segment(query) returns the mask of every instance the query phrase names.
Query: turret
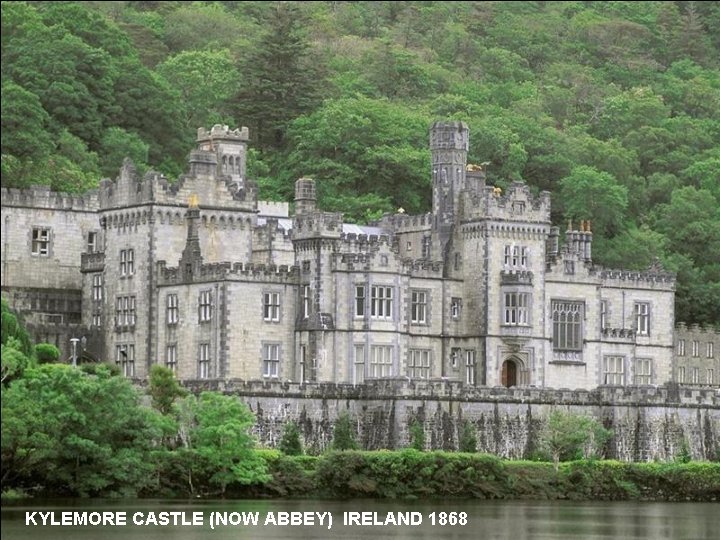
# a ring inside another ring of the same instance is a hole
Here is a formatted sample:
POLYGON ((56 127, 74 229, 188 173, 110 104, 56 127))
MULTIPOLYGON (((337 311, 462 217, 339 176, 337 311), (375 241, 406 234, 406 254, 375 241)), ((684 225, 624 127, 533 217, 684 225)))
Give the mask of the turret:
POLYGON ((249 139, 249 131, 247 127, 231 130, 228 126, 216 124, 209 131, 204 128, 199 128, 197 136, 198 150, 215 154, 218 175, 231 177, 232 181, 237 184, 239 189, 243 189, 246 176, 246 161, 247 143, 249 139))
POLYGON ((295 184, 295 215, 299 216, 314 213, 316 210, 316 193, 315 180, 308 178, 299 178, 295 184))

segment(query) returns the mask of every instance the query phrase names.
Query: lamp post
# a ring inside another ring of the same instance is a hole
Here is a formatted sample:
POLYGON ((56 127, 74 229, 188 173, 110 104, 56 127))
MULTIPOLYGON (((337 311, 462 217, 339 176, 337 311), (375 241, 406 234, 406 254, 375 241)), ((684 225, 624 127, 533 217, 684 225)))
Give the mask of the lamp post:
POLYGON ((77 338, 71 338, 70 341, 72 345, 72 366, 75 367, 77 366, 77 345, 80 340, 77 338))

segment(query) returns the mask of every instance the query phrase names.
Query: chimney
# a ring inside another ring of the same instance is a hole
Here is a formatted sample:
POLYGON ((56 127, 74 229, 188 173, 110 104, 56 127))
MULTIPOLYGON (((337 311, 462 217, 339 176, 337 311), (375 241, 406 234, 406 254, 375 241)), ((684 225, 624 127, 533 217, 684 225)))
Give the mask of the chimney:
POLYGON ((550 231, 548 239, 548 255, 552 260, 558 256, 559 248, 559 227, 554 226, 550 228, 550 231))
POLYGON ((295 215, 301 215, 310 214, 316 211, 316 191, 315 180, 308 178, 299 178, 295 184, 295 215))

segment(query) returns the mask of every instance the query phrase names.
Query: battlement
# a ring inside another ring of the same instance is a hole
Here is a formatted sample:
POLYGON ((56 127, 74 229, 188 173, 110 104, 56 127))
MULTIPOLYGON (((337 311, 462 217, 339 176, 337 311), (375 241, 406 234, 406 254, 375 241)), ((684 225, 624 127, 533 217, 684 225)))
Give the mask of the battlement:
POLYGON ((693 334, 699 334, 706 335, 710 338, 720 338, 720 330, 712 325, 704 325, 694 324, 688 325, 684 322, 677 323, 675 328, 677 333, 682 335, 693 334))
POLYGON ((409 215, 397 213, 398 214, 385 214, 379 221, 374 223, 374 225, 380 227, 385 231, 392 233, 412 232, 423 231, 431 229, 435 222, 435 217, 430 213, 418 215, 409 215))
POLYGON ((504 193, 500 188, 487 186, 476 192, 466 192, 464 208, 465 219, 471 220, 487 218, 494 219, 549 223, 551 207, 550 192, 544 191, 535 197, 528 186, 521 182, 513 182, 504 193))
POLYGON ((605 286, 612 285, 624 287, 640 284, 666 286, 669 290, 673 290, 676 282, 675 274, 650 270, 642 271, 637 271, 610 269, 600 269, 597 273, 605 286))
POLYGON ((275 217, 282 217, 286 218, 289 217, 289 203, 285 202, 269 201, 258 201, 258 213, 260 216, 275 217))
POLYGON ((392 248, 396 245, 393 236, 383 234, 379 235, 371 234, 345 233, 341 233, 340 238, 342 242, 351 247, 352 250, 363 252, 376 250, 382 245, 386 245, 392 248))
POLYGON ((675 385, 661 386, 603 386, 593 390, 576 390, 529 387, 475 387, 464 385, 460 382, 439 379, 421 380, 408 380, 404 378, 386 378, 370 381, 360 385, 329 383, 304 383, 257 380, 186 380, 182 383, 194 392, 213 390, 245 396, 290 397, 330 400, 358 399, 363 400, 425 400, 529 404, 607 406, 684 406, 720 408, 720 396, 711 388, 701 388, 675 385))
POLYGON ((98 190, 93 190, 80 194, 75 194, 53 191, 47 186, 36 185, 22 189, 1 187, 0 194, 3 206, 12 206, 34 208, 42 208, 56 210, 80 211, 95 212, 99 207, 98 190))
POLYGON ((243 126, 243 127, 232 130, 226 125, 215 124, 209 131, 203 127, 198 128, 196 141, 199 143, 208 141, 225 140, 232 140, 245 142, 249 141, 249 129, 243 126))
POLYGON ((329 236, 338 238, 342 235, 343 217, 343 213, 323 212, 315 212, 307 215, 296 215, 294 219, 293 228, 293 235, 295 239, 319 236, 329 236))
MULTIPOLYGON (((193 282, 234 281, 254 281, 266 283, 270 282, 294 285, 298 283, 299 270, 297 266, 242 263, 221 262, 200 265, 193 277, 193 282)), ((157 265, 158 285, 168 285, 185 284, 179 267, 167 267, 165 261, 158 261, 157 265)))

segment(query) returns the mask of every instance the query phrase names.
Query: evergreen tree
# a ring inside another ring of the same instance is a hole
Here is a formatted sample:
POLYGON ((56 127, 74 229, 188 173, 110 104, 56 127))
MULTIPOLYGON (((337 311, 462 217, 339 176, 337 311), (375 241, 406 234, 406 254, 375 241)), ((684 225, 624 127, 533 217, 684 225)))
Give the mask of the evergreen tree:
POLYGON ((355 433, 351 418, 348 413, 343 413, 338 418, 335 424, 333 435, 332 450, 353 450, 358 448, 356 440, 355 433))
POLYGON ((240 69, 244 79, 236 100, 236 117, 244 124, 248 124, 257 147, 263 149, 283 147, 285 131, 290 121, 312 110, 319 101, 318 91, 322 88, 317 69, 309 59, 309 45, 303 29, 305 25, 302 13, 297 5, 279 1, 273 9, 268 11, 266 32, 252 49, 240 69))
POLYGON ((282 437, 278 447, 280 451, 287 455, 301 455, 303 451, 298 425, 294 422, 288 422, 284 427, 282 437))
POLYGON ((464 421, 461 430, 459 444, 459 452, 473 453, 477 451, 477 435, 475 427, 468 421, 464 421))

